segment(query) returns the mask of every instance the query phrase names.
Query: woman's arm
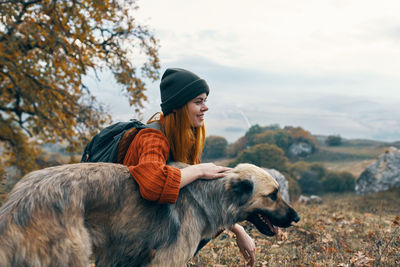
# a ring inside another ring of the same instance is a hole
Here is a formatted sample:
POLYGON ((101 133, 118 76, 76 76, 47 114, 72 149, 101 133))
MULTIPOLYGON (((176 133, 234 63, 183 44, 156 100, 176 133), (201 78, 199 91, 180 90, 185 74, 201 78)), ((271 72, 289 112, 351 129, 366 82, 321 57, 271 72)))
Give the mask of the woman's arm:
POLYGON ((166 165, 169 152, 169 146, 168 141, 164 135, 159 131, 150 128, 141 130, 133 140, 126 154, 123 164, 128 166, 131 173, 139 186, 142 197, 148 200, 160 203, 175 203, 179 193, 179 189, 198 179, 213 179, 225 176, 224 171, 230 170, 230 168, 217 166, 211 163, 198 164, 189 166, 180 170, 174 167, 166 165))
POLYGON ((198 164, 189 166, 182 169, 181 170, 181 181, 179 189, 185 186, 198 179, 213 179, 225 177, 226 173, 224 173, 232 168, 218 166, 212 163, 204 163, 202 164, 198 164))
POLYGON ((171 166, 167 166, 166 163, 169 153, 169 146, 168 141, 166 138, 161 132, 154 129, 148 128, 140 131, 133 140, 125 156, 123 164, 127 165, 133 177, 139 186, 141 196, 145 199, 158 202, 159 203, 175 203, 178 196, 181 177, 181 173, 179 169, 171 166))
POLYGON ((254 266, 256 258, 256 249, 255 244, 253 240, 246 232, 242 226, 238 224, 234 224, 231 229, 231 230, 236 236, 236 240, 238 247, 250 266, 254 266))

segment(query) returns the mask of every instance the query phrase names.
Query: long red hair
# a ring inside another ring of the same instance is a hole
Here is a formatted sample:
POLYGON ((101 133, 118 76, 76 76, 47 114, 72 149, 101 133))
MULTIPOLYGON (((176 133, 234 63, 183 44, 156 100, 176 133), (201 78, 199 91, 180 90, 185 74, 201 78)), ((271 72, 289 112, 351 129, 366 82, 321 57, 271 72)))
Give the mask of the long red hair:
MULTIPOLYGON (((192 127, 191 124, 188 112, 187 104, 182 107, 172 112, 165 116, 161 113, 156 113, 160 115, 159 120, 163 128, 165 136, 167 137, 174 162, 175 161, 183 162, 189 164, 199 164, 205 141, 205 127, 204 123, 201 127, 192 127)), ((149 119, 148 123, 152 121, 156 114, 149 119)))

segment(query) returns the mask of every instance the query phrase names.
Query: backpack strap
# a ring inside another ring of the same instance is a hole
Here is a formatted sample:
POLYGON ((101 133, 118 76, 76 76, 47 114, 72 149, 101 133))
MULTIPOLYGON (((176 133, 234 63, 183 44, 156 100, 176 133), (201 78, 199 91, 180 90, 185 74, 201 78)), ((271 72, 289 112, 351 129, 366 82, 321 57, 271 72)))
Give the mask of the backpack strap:
POLYGON ((139 132, 140 128, 132 128, 125 133, 121 139, 121 140, 118 145, 117 159, 117 163, 121 163, 122 164, 128 149, 131 143, 137 134, 139 132))
POLYGON ((164 129, 163 131, 162 126, 160 122, 158 121, 152 121, 152 122, 146 125, 149 128, 151 128, 159 131, 163 133, 164 135, 164 129))
MULTIPOLYGON (((148 128, 151 128, 157 130, 161 132, 165 135, 164 130, 163 131, 162 126, 160 122, 158 121, 152 121, 151 123, 147 124, 148 128)), ((167 163, 168 165, 168 163, 173 162, 173 158, 172 155, 171 150, 170 150, 166 164, 167 163)))
MULTIPOLYGON (((133 128, 129 130, 123 135, 118 147, 117 162, 122 164, 124 160, 126 154, 128 150, 131 143, 135 137, 142 128, 133 128)), ((159 131, 163 133, 164 134, 161 123, 158 121, 152 121, 152 122, 148 124, 147 123, 145 128, 151 128, 159 131)), ((170 151, 168 156, 167 163, 173 161, 171 151, 170 151)))

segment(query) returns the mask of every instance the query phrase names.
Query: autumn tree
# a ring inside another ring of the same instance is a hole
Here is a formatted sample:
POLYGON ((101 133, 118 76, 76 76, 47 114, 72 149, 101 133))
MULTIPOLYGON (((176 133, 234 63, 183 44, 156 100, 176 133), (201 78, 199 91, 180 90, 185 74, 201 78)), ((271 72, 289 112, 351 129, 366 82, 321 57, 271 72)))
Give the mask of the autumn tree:
POLYGON ((246 137, 243 136, 241 137, 233 143, 228 146, 227 151, 228 156, 234 158, 232 157, 236 157, 241 151, 245 150, 247 146, 247 142, 246 137))
POLYGON ((303 143, 308 144, 311 148, 311 153, 315 152, 317 148, 317 141, 315 137, 311 135, 311 133, 299 127, 285 126, 283 129, 278 126, 280 125, 273 125, 262 127, 258 125, 254 125, 247 131, 245 136, 247 140, 247 145, 251 146, 257 144, 261 144, 266 143, 277 146, 285 151, 286 156, 291 156, 290 150, 292 145, 303 143))
POLYGON ((138 112, 146 99, 144 79, 156 80, 159 74, 158 42, 147 28, 136 21, 133 15, 138 7, 135 0, 72 0, 68 1, 56 0, 1 0, 0 8, 0 140, 2 160, 7 166, 14 165, 19 169, 21 174, 36 168, 35 157, 40 152, 38 144, 62 141, 66 142, 70 151, 79 150, 86 141, 85 137, 93 135, 104 123, 109 122, 110 118, 81 79, 90 72, 110 71, 120 85, 130 104, 138 112))

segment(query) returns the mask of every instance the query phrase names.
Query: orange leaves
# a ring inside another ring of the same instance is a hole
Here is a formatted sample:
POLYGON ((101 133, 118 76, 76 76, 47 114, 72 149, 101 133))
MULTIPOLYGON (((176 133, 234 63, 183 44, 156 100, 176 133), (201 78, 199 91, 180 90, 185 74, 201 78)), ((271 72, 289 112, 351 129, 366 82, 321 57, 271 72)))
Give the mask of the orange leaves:
MULTIPOLYGON (((144 25, 140 25, 135 22, 131 11, 137 7, 135 0, 117 1, 99 0, 55 1, 44 0, 40 1, 12 1, 0 5, 0 10, 5 27, 0 28, 0 88, 6 89, 0 96, 0 112, 4 113, 6 125, 13 131, 6 147, 12 151, 9 165, 18 161, 18 166, 25 170, 24 163, 34 169, 34 154, 30 153, 31 145, 19 153, 16 149, 18 140, 26 140, 28 135, 33 135, 35 140, 42 142, 57 142, 63 140, 69 142, 69 150, 79 150, 85 135, 96 133, 103 123, 109 122, 110 118, 99 103, 83 90, 82 78, 91 69, 110 69, 119 84, 124 88, 129 103, 140 110, 146 98, 144 94, 144 84, 136 70, 142 70, 142 77, 158 79, 158 44, 153 36, 144 25), (132 54, 132 47, 136 47, 138 52, 146 58, 140 58, 141 66, 133 66, 132 61, 138 54, 132 54)), ((0 132, 0 140, 5 140, 4 132, 0 132)))
POLYGON ((400 216, 396 216, 393 220, 392 222, 393 226, 400 226, 400 216))
POLYGON ((375 260, 365 255, 363 252, 359 251, 359 252, 352 256, 350 260, 351 264, 355 267, 370 267, 375 260))
MULTIPOLYGON (((375 210, 380 207, 380 201, 369 202, 363 212, 359 212, 357 206, 363 205, 364 197, 354 195, 348 196, 338 195, 325 199, 323 204, 312 208, 298 203, 293 204, 301 217, 301 221, 294 226, 279 231, 277 239, 264 236, 257 231, 251 224, 245 222, 245 227, 256 243, 256 266, 330 266, 353 267, 384 266, 400 266, 400 215, 400 207, 392 199, 397 200, 400 188, 392 193, 388 192, 385 196, 380 195, 383 201, 387 200, 389 213, 382 210, 381 214, 376 214, 375 210)), ((242 262, 234 243, 233 236, 224 235, 224 238, 220 237, 214 240, 200 252, 193 262, 198 266, 215 266, 212 264, 219 264, 229 266, 246 266, 242 262), (210 254, 211 248, 214 253, 211 264, 210 254), (231 243, 227 247, 226 243, 231 243)))

